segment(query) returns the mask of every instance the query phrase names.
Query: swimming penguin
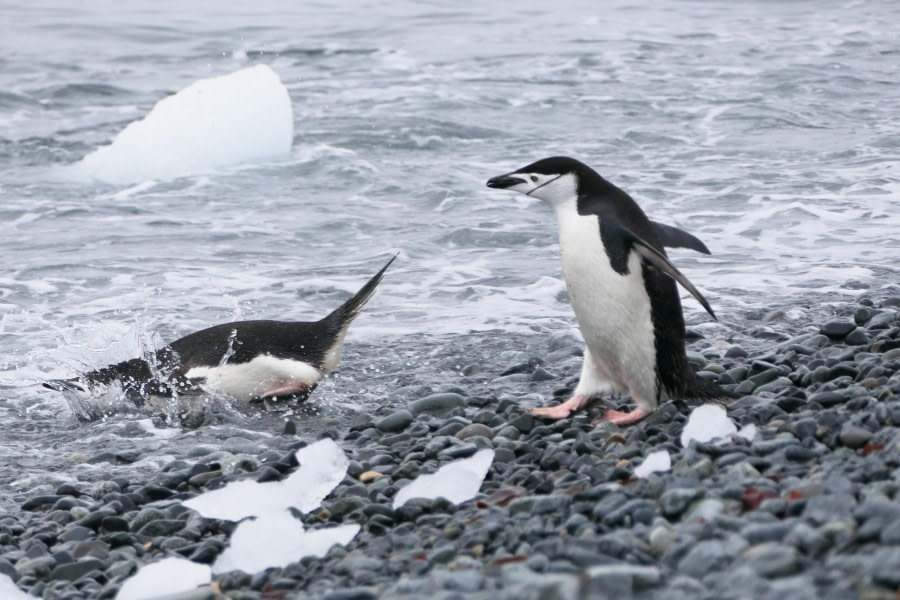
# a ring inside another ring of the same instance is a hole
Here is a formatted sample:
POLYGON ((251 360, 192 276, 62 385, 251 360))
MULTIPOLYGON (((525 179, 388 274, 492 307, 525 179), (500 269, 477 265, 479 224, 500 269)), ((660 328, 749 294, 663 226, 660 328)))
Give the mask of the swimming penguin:
POLYGON ((87 373, 78 378, 50 381, 43 384, 47 388, 88 397, 106 394, 110 392, 123 394, 139 406, 148 401, 217 391, 243 402, 256 402, 278 398, 307 399, 319 382, 339 364, 343 342, 349 326, 373 294, 388 267, 396 259, 396 255, 353 296, 323 319, 315 322, 299 322, 264 320, 243 321, 221 324, 188 335, 157 351, 147 359, 137 358, 87 373))
POLYGON ((518 170, 489 180, 487 187, 513 190, 545 201, 554 208, 558 218, 560 252, 569 296, 586 345, 581 376, 572 398, 557 406, 535 409, 533 414, 559 420, 584 407, 591 398, 605 393, 629 392, 638 407, 630 412, 608 410, 600 420, 624 425, 638 422, 656 409, 660 401, 667 399, 692 399, 722 403, 733 394, 695 375, 685 354, 685 327, 676 281, 689 291, 715 319, 715 315, 705 298, 667 258, 664 245, 698 248, 688 233, 651 222, 628 194, 579 161, 565 156, 542 159, 518 170))

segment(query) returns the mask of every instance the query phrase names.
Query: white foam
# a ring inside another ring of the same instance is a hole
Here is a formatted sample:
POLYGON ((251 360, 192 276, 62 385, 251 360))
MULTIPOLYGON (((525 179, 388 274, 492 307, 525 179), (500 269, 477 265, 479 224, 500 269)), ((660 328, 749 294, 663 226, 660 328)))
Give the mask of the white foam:
POLYGON ((177 437, 183 432, 179 429, 175 428, 157 428, 151 418, 142 419, 135 422, 141 429, 150 434, 163 439, 169 439, 177 437))
POLYGON ((254 519, 249 519, 239 524, 232 534, 229 545, 218 558, 213 566, 213 572, 217 574, 235 570, 253 573, 273 567, 283 567, 306 556, 323 557, 334 544, 346 545, 360 532, 360 526, 356 524, 338 526, 307 532, 300 521, 293 517, 289 511, 285 510, 266 514, 254 519))
POLYGON ((635 476, 642 478, 646 478, 652 473, 669 471, 671 468, 671 458, 667 450, 661 450, 650 453, 640 465, 634 469, 635 476))
POLYGON ((280 160, 289 157, 293 136, 293 114, 289 95, 277 74, 266 65, 259 65, 222 76, 199 80, 177 93, 159 101, 144 119, 133 122, 118 134, 110 145, 97 149, 74 166, 71 172, 77 176, 118 184, 131 184, 153 179, 169 179, 244 163, 280 160))
POLYGON ((452 462, 442 467, 432 474, 420 476, 408 485, 398 491, 394 499, 393 508, 397 509, 411 499, 416 498, 434 499, 439 497, 443 497, 455 504, 464 502, 476 496, 487 473, 493 461, 495 451, 488 449, 483 449, 470 457, 452 462))
POLYGON ((737 427, 728 417, 725 409, 721 406, 710 404, 703 404, 693 409, 683 429, 681 436, 681 443, 686 449, 693 440, 704 443, 737 433, 737 427))
POLYGON ((20 590, 9 576, 5 574, 0 574, 0 598, 7 600, 35 600, 35 597, 20 590))
POLYGON ((299 450, 296 456, 301 466, 283 481, 260 483, 248 480, 234 482, 220 489, 207 492, 184 502, 186 506, 209 518, 236 521, 249 517, 267 515, 293 507, 303 512, 307 512, 319 506, 323 500, 344 478, 349 462, 341 448, 333 441, 327 438, 299 450))
POLYGON ((212 569, 207 565, 199 564, 186 559, 178 558, 166 558, 158 562, 141 567, 136 574, 125 581, 116 596, 116 600, 142 600, 189 591, 199 586, 210 584, 212 576, 212 569))

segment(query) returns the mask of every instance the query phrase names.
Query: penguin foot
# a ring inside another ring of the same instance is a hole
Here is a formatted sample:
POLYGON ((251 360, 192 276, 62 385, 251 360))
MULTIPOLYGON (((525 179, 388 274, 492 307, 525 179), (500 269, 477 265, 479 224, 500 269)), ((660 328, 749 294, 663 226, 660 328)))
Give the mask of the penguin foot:
POLYGON ((593 422, 594 425, 604 422, 609 422, 618 425, 630 425, 639 422, 651 414, 652 412, 639 407, 630 412, 625 412, 609 409, 605 412, 604 416, 593 422))
POLYGON ((589 401, 589 396, 582 394, 576 394, 568 400, 559 405, 548 407, 536 408, 531 411, 531 415, 557 420, 567 418, 573 413, 583 408, 589 401))

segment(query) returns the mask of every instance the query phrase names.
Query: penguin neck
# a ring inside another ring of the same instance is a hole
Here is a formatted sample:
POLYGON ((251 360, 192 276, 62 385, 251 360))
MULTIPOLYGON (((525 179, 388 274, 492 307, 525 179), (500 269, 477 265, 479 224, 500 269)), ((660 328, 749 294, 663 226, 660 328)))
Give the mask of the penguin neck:
POLYGON ((562 222, 564 218, 579 214, 578 206, 579 204, 578 198, 575 194, 565 199, 551 204, 551 205, 555 212, 559 221, 562 222))
POLYGON ((582 215, 601 215, 608 214, 612 207, 616 207, 620 210, 630 210, 639 209, 635 201, 623 190, 593 171, 586 178, 583 174, 578 187, 577 202, 577 212, 582 215))

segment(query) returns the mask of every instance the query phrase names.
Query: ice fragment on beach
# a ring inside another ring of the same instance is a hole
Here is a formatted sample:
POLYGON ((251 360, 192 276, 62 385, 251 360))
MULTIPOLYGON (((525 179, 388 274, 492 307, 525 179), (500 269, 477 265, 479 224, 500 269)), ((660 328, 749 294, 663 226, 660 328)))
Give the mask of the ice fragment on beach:
POLYGON ((302 524, 287 509, 241 522, 231 535, 229 545, 218 558, 213 566, 213 572, 217 574, 235 570, 240 570, 249 573, 255 573, 271 567, 284 567, 306 556, 324 557, 329 549, 336 544, 346 545, 356 536, 360 529, 358 524, 345 525, 306 532, 302 524))
POLYGON ((186 506, 209 518, 236 521, 252 516, 266 515, 293 507, 303 512, 307 512, 319 506, 323 500, 345 477, 349 462, 341 448, 331 439, 326 438, 297 451, 296 457, 301 466, 283 481, 262 483, 246 480, 231 483, 220 489, 207 492, 184 502, 186 506))
POLYGON ((737 427, 728 417, 726 411, 723 407, 712 404, 702 404, 692 411, 683 429, 681 436, 681 443, 686 449, 692 440, 704 443, 717 438, 727 437, 737 432, 737 427))
POLYGON ((634 473, 636 477, 645 478, 655 472, 663 472, 671 470, 671 459, 669 453, 665 450, 649 453, 642 464, 635 468, 634 473))
POLYGON ((199 586, 210 584, 212 576, 211 569, 208 565, 200 564, 181 558, 166 558, 158 562, 141 567, 136 574, 125 581, 116 596, 116 600, 143 600, 192 590, 199 586))
POLYGON ((740 429, 737 433, 738 436, 752 442, 752 441, 756 436, 757 430, 755 424, 751 423, 740 429))
POLYGON ((8 575, 0 573, 0 598, 7 600, 35 600, 35 597, 20 590, 8 575))
POLYGON ((160 100, 145 118, 131 123, 115 137, 110 145, 99 148, 74 165, 72 172, 76 175, 117 184, 134 183, 152 179, 170 179, 239 164, 283 159, 289 156, 293 138, 293 114, 289 95, 277 74, 267 65, 258 65, 226 75, 199 80, 173 95, 160 100))
POLYGON ((494 450, 484 449, 470 457, 452 462, 442 467, 432 474, 420 476, 408 485, 400 489, 394 499, 393 508, 397 509, 411 499, 416 498, 434 499, 442 496, 455 504, 462 503, 476 496, 491 465, 494 457, 494 450))

